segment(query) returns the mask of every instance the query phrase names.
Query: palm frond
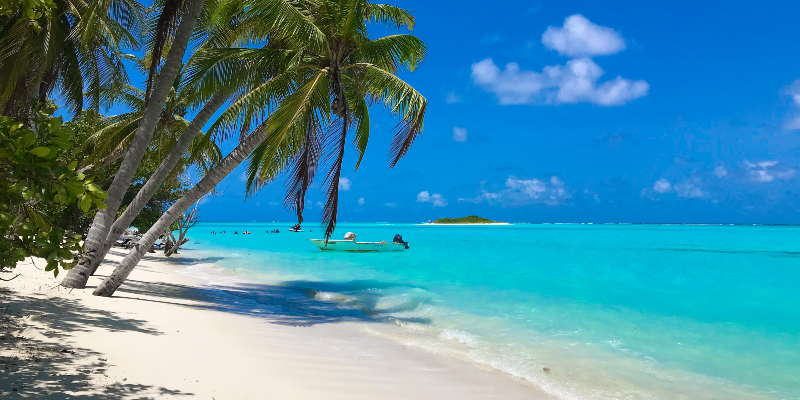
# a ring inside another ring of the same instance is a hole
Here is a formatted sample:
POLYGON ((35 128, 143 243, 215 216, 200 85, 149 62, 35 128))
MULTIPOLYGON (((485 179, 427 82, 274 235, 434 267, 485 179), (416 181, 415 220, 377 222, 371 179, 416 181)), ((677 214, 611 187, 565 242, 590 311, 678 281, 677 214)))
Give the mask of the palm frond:
POLYGON ((347 95, 350 100, 351 107, 351 111, 353 115, 353 123, 355 126, 355 135, 353 143, 359 158, 354 166, 357 171, 365 154, 369 140, 370 132, 370 127, 369 104, 364 93, 358 88, 352 88, 347 85, 347 95))
POLYGON ((384 4, 370 4, 366 7, 365 14, 365 18, 370 22, 381 24, 387 26, 398 28, 406 27, 412 32, 415 25, 415 19, 409 10, 406 10, 395 6, 384 4))
POLYGON ((380 68, 395 74, 403 67, 413 72, 419 66, 426 56, 427 51, 425 43, 416 36, 403 34, 383 37, 366 43, 360 47, 358 51, 352 55, 352 59, 357 63, 364 63, 373 64, 380 68))
POLYGON ((159 66, 161 62, 164 48, 167 44, 168 38, 174 36, 177 29, 183 0, 163 0, 160 15, 153 28, 151 48, 151 57, 146 84, 146 98, 149 98, 157 72, 159 66))
POLYGON ((294 48, 306 48, 319 54, 325 54, 325 43, 326 35, 308 16, 303 7, 312 2, 285 0, 252 0, 246 14, 246 18, 252 20, 259 29, 253 33, 263 36, 272 36, 276 35, 287 42, 294 48))
POLYGON ((330 109, 329 100, 329 91, 330 83, 326 71, 319 71, 290 95, 281 101, 275 112, 262 124, 267 131, 266 139, 254 152, 260 153, 258 158, 251 157, 248 171, 247 194, 253 194, 267 183, 275 179, 291 162, 301 152, 306 133, 306 121, 310 118, 309 114, 316 114, 316 125, 322 127, 328 125, 330 109))
POLYGON ((243 130, 248 130, 254 125, 260 125, 271 111, 276 108, 281 101, 289 96, 295 90, 297 74, 292 71, 288 71, 271 79, 248 92, 238 96, 231 104, 217 119, 209 129, 215 139, 225 140, 243 130))
POLYGON ((389 162, 392 169, 403 156, 404 156, 422 130, 427 101, 423 96, 412 87, 398 77, 373 65, 365 64, 359 64, 360 80, 366 93, 382 103, 391 113, 401 116, 401 121, 395 128, 395 134, 391 142, 389 162))
POLYGON ((348 126, 343 119, 339 119, 340 124, 333 124, 326 139, 326 147, 333 149, 326 157, 328 162, 332 163, 325 180, 323 183, 323 189, 326 194, 326 202, 323 208, 321 221, 325 229, 325 238, 329 239, 334 232, 338 216, 338 207, 339 185, 340 180, 346 141, 348 126))

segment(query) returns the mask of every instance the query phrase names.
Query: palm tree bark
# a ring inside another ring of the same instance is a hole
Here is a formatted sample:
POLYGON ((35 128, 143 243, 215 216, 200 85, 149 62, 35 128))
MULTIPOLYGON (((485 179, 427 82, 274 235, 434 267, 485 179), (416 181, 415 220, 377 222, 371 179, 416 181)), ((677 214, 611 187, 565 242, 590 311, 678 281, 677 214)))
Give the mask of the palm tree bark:
POLYGON ((210 171, 203 179, 181 198, 171 206, 145 234, 116 268, 96 289, 93 294, 97 296, 110 297, 120 286, 155 242, 170 225, 193 204, 198 201, 237 167, 252 151, 256 149, 267 136, 267 130, 262 127, 251 134, 223 159, 221 163, 210 171))
POLYGON ((204 0, 192 0, 178 28, 173 42, 162 68, 158 81, 123 161, 108 191, 108 197, 105 201, 107 208, 97 212, 84 243, 84 251, 78 258, 78 262, 69 272, 60 285, 71 288, 84 288, 99 255, 103 242, 108 236, 113 221, 152 138, 153 133, 175 78, 181 67, 183 57, 188 46, 194 27, 203 7, 204 0))
POLYGON ((218 109, 224 104, 228 96, 221 93, 214 96, 195 117, 165 158, 134 198, 123 213, 112 225, 107 236, 90 262, 89 266, 92 276, 112 247, 114 243, 131 224, 136 217, 143 209, 184 155, 194 139, 218 109))

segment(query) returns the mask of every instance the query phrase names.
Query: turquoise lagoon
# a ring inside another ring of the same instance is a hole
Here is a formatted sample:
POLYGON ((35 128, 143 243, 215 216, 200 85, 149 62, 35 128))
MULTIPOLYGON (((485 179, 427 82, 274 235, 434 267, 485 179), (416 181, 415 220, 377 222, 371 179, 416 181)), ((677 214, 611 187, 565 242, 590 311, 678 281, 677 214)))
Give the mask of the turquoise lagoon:
POLYGON ((563 399, 800 399, 800 227, 756 226, 517 224, 505 226, 436 226, 412 224, 339 224, 335 239, 352 230, 363 241, 390 240, 398 232, 410 243, 410 251, 395 253, 355 253, 321 252, 306 239, 322 237, 318 224, 303 224, 312 232, 289 233, 290 223, 201 223, 192 229, 186 253, 199 260, 184 272, 203 276, 222 289, 235 278, 263 284, 250 286, 248 295, 270 312, 294 316, 303 323, 355 321, 368 332, 430 351, 452 356, 511 374, 563 399), (280 287, 281 299, 266 293, 280 287), (266 233, 278 227, 280 234, 266 233))

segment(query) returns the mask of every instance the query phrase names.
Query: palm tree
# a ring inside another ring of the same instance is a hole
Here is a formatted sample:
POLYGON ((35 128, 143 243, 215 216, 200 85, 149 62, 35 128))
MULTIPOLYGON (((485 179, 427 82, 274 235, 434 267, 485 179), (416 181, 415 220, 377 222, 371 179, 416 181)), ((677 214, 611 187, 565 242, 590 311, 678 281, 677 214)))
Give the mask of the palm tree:
MULTIPOLYGON (((99 254, 98 249, 100 249, 107 236, 124 197, 148 147, 168 96, 173 86, 174 81, 183 63, 182 60, 199 17, 203 9, 204 0, 186 0, 174 9, 164 7, 160 15, 171 12, 181 16, 171 43, 169 51, 161 68, 154 88, 147 98, 147 103, 135 133, 111 185, 107 191, 109 196, 105 200, 106 208, 97 212, 84 242, 85 250, 79 257, 76 264, 61 283, 62 286, 74 288, 84 288, 99 254)), ((154 53, 151 63, 160 63, 161 53, 154 53)), ((163 29, 170 30, 172 25, 166 24, 163 29)))
POLYGON ((0 16, 0 98, 0 113, 25 121, 29 120, 35 103, 42 104, 54 91, 71 112, 76 115, 84 108, 84 98, 88 99, 90 106, 96 109, 110 100, 102 88, 113 82, 128 82, 128 77, 122 62, 122 50, 138 48, 144 7, 134 0, 54 0, 51 7, 43 6, 33 18, 21 8, 0 16))
MULTIPOLYGON (((231 79, 224 81, 205 79, 204 75, 193 75, 191 80, 185 79, 186 66, 173 82, 172 92, 159 121, 156 139, 166 137, 166 146, 156 146, 170 149, 167 155, 113 225, 103 225, 106 229, 104 239, 88 242, 80 264, 67 275, 61 285, 69 287, 84 287, 90 275, 95 272, 115 241, 132 222, 142 210, 168 176, 173 175, 188 149, 192 161, 207 171, 207 161, 217 162, 221 157, 217 148, 206 134, 199 135, 203 127, 239 86, 241 79, 231 79), (190 123, 184 119, 186 108, 202 107, 190 123), (169 136, 173 130, 182 132, 177 140, 169 136)), ((234 0, 209 2, 198 22, 193 36, 202 38, 204 42, 185 65, 191 66, 197 54, 202 54, 206 47, 227 47, 255 36, 255 30, 263 29, 263 25, 250 23, 245 14, 246 8, 252 14, 261 15, 256 4, 234 0)), ((109 146, 102 148, 100 154, 112 153, 106 159, 122 152, 127 142, 133 138, 147 103, 147 93, 129 86, 121 86, 122 90, 114 90, 117 99, 139 110, 112 118, 108 127, 97 134, 101 142, 116 146, 115 151, 109 146)), ((137 64, 142 71, 150 72, 154 53, 170 43, 157 43, 159 35, 154 35, 153 50, 143 59, 137 59, 137 64)), ((173 5, 161 4, 165 8, 154 29, 163 22, 165 13, 174 12, 173 5)), ((241 67, 234 75, 239 78, 249 76, 241 67)), ((101 237, 104 232, 98 229, 94 237, 101 237)), ((213 71, 205 71, 213 77, 213 71)), ((258 76, 264 76, 264 70, 258 76)))
MULTIPOLYGON (((238 97, 213 125, 211 132, 224 135, 256 127, 249 135, 196 185, 166 211, 108 278, 96 288, 94 295, 111 296, 133 270, 149 247, 179 216, 223 179, 249 155, 251 160, 248 187, 251 192, 273 180, 283 171, 291 169, 286 203, 302 217, 305 192, 313 179, 323 153, 329 167, 325 182, 328 199, 322 217, 327 224, 326 236, 330 238, 336 223, 339 179, 348 132, 354 131, 353 139, 359 154, 358 165, 366 149, 369 138, 369 109, 371 104, 381 104, 400 119, 390 150, 390 168, 402 158, 421 131, 426 107, 426 99, 396 75, 402 69, 415 70, 425 56, 425 43, 411 35, 395 35, 370 41, 367 32, 367 23, 375 22, 397 27, 413 28, 414 20, 409 12, 393 6, 372 4, 365 0, 312 0, 294 3, 284 0, 261 0, 273 4, 272 10, 277 14, 280 6, 289 13, 282 13, 285 31, 272 31, 273 40, 282 47, 223 49, 208 52, 205 62, 198 62, 198 74, 208 70, 225 71, 227 65, 245 62, 257 70, 259 66, 272 66, 277 58, 286 60, 285 71, 258 84, 249 81, 250 90, 238 97), (274 107, 275 112, 267 117, 263 116, 274 107)), ((272 15, 262 15, 266 22, 271 22, 272 15)))

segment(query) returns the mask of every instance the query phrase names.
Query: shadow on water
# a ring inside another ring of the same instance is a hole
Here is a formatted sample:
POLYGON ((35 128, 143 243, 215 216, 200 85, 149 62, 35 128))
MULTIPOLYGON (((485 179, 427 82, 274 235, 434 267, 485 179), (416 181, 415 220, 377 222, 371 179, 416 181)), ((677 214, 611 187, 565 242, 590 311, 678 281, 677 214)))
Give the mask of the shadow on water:
POLYGON ((157 283, 128 280, 115 298, 168 303, 193 308, 233 313, 261 318, 271 323, 292 326, 309 326, 326 323, 349 322, 384 322, 396 320, 424 324, 430 323, 430 319, 420 318, 399 318, 387 315, 392 312, 409 311, 418 307, 424 300, 414 299, 400 305, 385 309, 377 308, 381 295, 375 291, 366 291, 366 289, 388 288, 394 285, 379 282, 359 281, 337 283, 329 282, 289 281, 282 285, 256 284, 242 284, 234 286, 216 286, 207 288, 166 283, 157 283), (364 288, 356 295, 348 295, 358 288, 364 288), (187 304, 178 300, 194 300, 195 304, 187 304), (137 298, 138 294, 149 298, 137 298))
MULTIPOLYGON (((417 297, 385 309, 377 308, 383 292, 388 289, 414 286, 370 280, 356 280, 345 282, 303 281, 289 281, 279 285, 250 283, 225 286, 202 287, 165 283, 139 281, 127 279, 114 298, 157 302, 252 316, 262 318, 272 323, 293 326, 308 326, 325 323, 346 322, 378 322, 395 321, 429 324, 430 320, 426 318, 400 318, 387 315, 394 312, 412 311, 426 303, 428 299, 417 297), (187 304, 183 300, 193 300, 196 304, 187 304), (148 296, 143 298, 135 296, 148 296)), ((158 259, 176 265, 213 264, 225 257, 188 257, 162 258, 158 259)), ((150 267, 149 271, 158 272, 150 267)))
POLYGON ((162 335, 159 331, 147 327, 145 321, 120 317, 114 313, 83 306, 79 301, 66 298, 49 299, 42 296, 24 296, 10 290, 0 289, 0 398, 25 398, 55 400, 66 399, 107 399, 111 400, 157 398, 166 394, 176 397, 194 394, 171 389, 116 380, 107 376, 109 365, 101 353, 69 344, 72 332, 98 329, 116 332, 131 331, 154 335, 162 335))

